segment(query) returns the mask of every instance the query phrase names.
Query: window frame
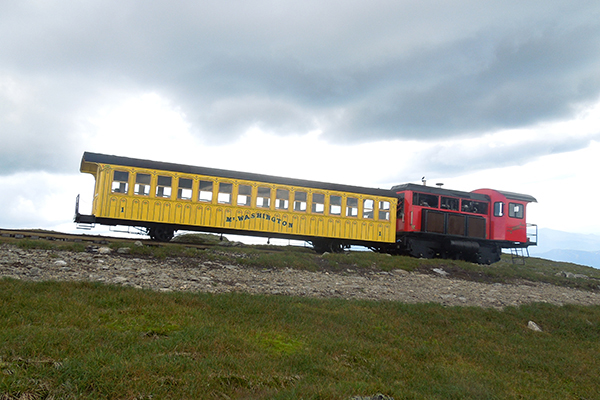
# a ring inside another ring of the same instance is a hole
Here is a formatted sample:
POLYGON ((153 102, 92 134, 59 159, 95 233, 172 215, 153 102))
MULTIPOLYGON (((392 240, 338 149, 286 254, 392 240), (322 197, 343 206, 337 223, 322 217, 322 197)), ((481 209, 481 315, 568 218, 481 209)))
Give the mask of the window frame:
POLYGON ((158 198, 170 199, 172 196, 173 192, 172 187, 173 189, 173 178, 172 176, 164 175, 158 175, 157 177, 157 181, 155 193, 155 197, 158 198), (164 183, 164 179, 168 179, 169 182, 167 186, 164 183), (168 193, 166 196, 164 193, 164 189, 168 189, 168 193), (161 180, 163 180, 163 183, 161 183, 161 180), (160 190, 163 189, 162 191, 160 190), (161 194, 158 193, 160 192, 161 194))
POLYGON ((311 213, 314 214, 324 215, 325 213, 325 205, 326 197, 325 193, 317 192, 313 192, 315 193, 311 193, 310 203, 311 205, 311 213), (322 203, 321 201, 317 201, 316 202, 315 197, 321 198, 322 196, 322 203))
POLYGON ((271 208, 271 204, 272 188, 268 186, 259 186, 257 187, 256 196, 256 208, 266 209, 270 209, 271 208), (266 195, 268 191, 268 196, 266 196, 266 195))
POLYGON ((289 210, 290 202, 289 203, 290 194, 290 190, 286 188, 276 188, 275 193, 275 209, 284 211, 289 210))
POLYGON ((114 170, 112 175, 113 175, 111 183, 111 193, 122 194, 127 195, 129 190, 129 184, 130 172, 121 170, 114 170), (117 174, 119 174, 119 178, 118 179, 117 174), (117 185, 114 184, 117 183, 117 185))
POLYGON ((200 179, 198 186, 198 194, 197 198, 199 203, 212 203, 215 198, 214 194, 215 184, 214 180, 200 179), (209 187, 205 184, 210 184, 210 190, 205 190, 209 187), (203 198, 203 195, 207 195, 207 193, 209 198, 203 198))
POLYGON ((293 211, 298 212, 307 212, 308 208, 308 192, 303 190, 293 191, 294 195, 294 200, 293 211), (303 210, 302 208, 303 205, 303 210))
POLYGON ((150 196, 152 185, 152 175, 149 173, 137 172, 136 174, 134 188, 134 195, 148 197, 150 196), (141 177, 147 178, 147 182, 143 181, 139 181, 141 177))
POLYGON ((234 186, 233 182, 223 181, 218 182, 217 197, 217 203, 225 205, 233 205, 233 190, 234 186))
POLYGON ((359 201, 358 197, 346 197, 346 209, 345 216, 351 218, 358 218, 359 212, 359 201), (353 203, 353 205, 350 204, 353 203))
POLYGON ((343 195, 334 194, 330 194, 332 195, 329 195, 329 205, 328 209, 329 211, 328 215, 333 216, 341 216, 343 211, 342 206, 343 195))
POLYGON ((525 207, 522 203, 517 203, 509 202, 508 213, 509 218, 518 219, 523 219, 524 217, 525 211, 525 207))
POLYGON ((236 204, 237 206, 246 207, 250 207, 252 206, 252 202, 253 196, 252 197, 253 189, 252 185, 246 184, 238 184, 237 187, 236 204), (242 193, 242 189, 248 188, 249 189, 249 193, 242 193), (241 202, 242 197, 244 198, 245 202, 241 202))
POLYGON ((362 201, 362 219, 371 220, 375 220, 375 210, 376 200, 373 198, 363 198, 362 201), (367 202, 371 202, 371 206, 367 207, 367 202))
POLYGON ((180 200, 192 200, 193 196, 194 179, 185 177, 179 177, 177 183, 177 199, 180 200), (182 181, 183 181, 187 184, 188 180, 189 182, 189 187, 183 187, 182 185, 182 181))

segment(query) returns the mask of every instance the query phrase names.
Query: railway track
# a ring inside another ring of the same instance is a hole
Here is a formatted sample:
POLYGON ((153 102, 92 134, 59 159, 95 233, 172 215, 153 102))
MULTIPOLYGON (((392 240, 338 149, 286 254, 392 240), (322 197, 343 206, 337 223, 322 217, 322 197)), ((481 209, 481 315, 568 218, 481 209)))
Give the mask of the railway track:
MULTIPOLYGON (((75 234, 67 233, 37 229, 6 229, 0 228, 0 239, 4 238, 10 240, 21 240, 25 239, 34 240, 45 240, 59 242, 86 243, 90 245, 108 245, 112 243, 131 243, 140 242, 145 246, 157 247, 172 246, 183 246, 192 248, 203 249, 212 248, 218 246, 224 246, 224 243, 232 244, 237 242, 218 242, 196 243, 176 238, 170 242, 160 242, 154 241, 148 238, 131 238, 97 235, 75 234)), ((266 252, 280 252, 286 250, 287 246, 269 246, 236 244, 235 247, 251 247, 266 252)), ((292 246, 296 248, 302 246, 292 246)))

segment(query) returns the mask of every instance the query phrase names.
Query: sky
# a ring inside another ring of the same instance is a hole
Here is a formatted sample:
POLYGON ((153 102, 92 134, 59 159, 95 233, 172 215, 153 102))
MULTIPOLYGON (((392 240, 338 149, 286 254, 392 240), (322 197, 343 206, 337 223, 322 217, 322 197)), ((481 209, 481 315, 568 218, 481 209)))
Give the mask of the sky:
POLYGON ((600 1, 516 1, 346 0, 164 1, 119 0, 57 1, 0 1, 0 227, 72 230, 75 197, 81 193, 82 212, 90 213, 94 177, 78 172, 83 151, 380 188, 427 179, 428 184, 443 183, 446 188, 469 191, 488 187, 533 195, 539 202, 529 206, 529 221, 543 228, 600 235, 600 213, 595 211, 600 165, 600 1))

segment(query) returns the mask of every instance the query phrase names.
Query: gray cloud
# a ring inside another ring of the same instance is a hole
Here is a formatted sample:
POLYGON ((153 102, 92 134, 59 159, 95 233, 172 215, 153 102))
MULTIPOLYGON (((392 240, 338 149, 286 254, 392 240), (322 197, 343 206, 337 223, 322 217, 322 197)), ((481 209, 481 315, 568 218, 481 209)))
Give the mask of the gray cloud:
POLYGON ((573 3, 569 1, 496 2, 464 1, 445 4, 435 1, 353 1, 253 2, 213 1, 176 3, 164 1, 108 0, 92 2, 65 1, 51 4, 23 1, 6 5, 0 18, 0 69, 0 136, 5 144, 0 151, 0 174, 23 170, 64 170, 65 159, 78 158, 84 146, 85 114, 111 99, 109 93, 156 91, 183 110, 196 133, 206 141, 230 141, 253 126, 283 135, 322 128, 325 139, 346 143, 398 138, 426 140, 470 136, 505 128, 521 127, 570 117, 580 107, 600 99, 600 3, 591 1, 573 3))

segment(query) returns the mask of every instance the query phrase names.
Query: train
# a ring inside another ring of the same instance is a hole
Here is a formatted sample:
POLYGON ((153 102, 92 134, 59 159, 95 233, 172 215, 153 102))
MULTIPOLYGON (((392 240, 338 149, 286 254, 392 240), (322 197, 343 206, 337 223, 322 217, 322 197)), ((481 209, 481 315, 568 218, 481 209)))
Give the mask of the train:
POLYGON ((490 189, 482 189, 466 192, 412 183, 398 185, 388 189, 371 188, 156 161, 88 152, 84 152, 79 172, 93 174, 95 181, 91 214, 80 214, 78 196, 76 201, 74 223, 90 228, 98 225, 137 227, 156 241, 170 241, 178 230, 299 240, 310 243, 317 252, 339 252, 352 246, 362 246, 377 252, 426 258, 446 258, 461 259, 482 264, 489 264, 499 261, 503 249, 524 249, 537 244, 537 226, 526 222, 527 205, 537 200, 529 195, 490 189))

